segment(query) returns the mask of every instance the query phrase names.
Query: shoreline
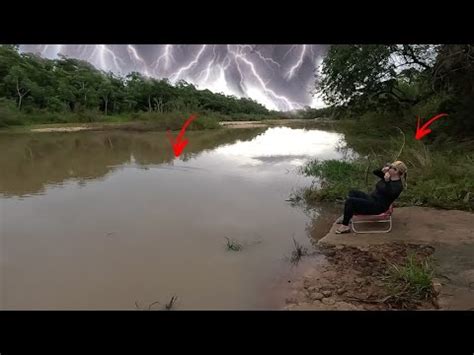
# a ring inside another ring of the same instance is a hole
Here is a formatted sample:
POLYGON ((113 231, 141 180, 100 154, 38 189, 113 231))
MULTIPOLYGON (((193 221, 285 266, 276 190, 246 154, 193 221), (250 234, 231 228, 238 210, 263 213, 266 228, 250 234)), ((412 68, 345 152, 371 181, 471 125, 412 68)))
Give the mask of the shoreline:
MULTIPOLYGON (((160 122, 146 121, 126 121, 124 122, 100 122, 78 123, 49 123, 18 126, 12 126, 0 129, 0 133, 51 133, 56 132, 63 133, 83 131, 125 130, 150 131, 166 131, 166 129, 157 125, 160 122)), ((239 129, 252 128, 259 128, 292 125, 304 127, 308 126, 315 128, 327 129, 335 122, 327 120, 301 119, 269 119, 267 120, 243 121, 222 121, 218 122, 218 127, 206 128, 198 129, 201 130, 211 130, 223 128, 239 129)), ((178 131, 178 129, 172 130, 173 131, 178 131)))
POLYGON ((359 234, 352 233, 339 235, 334 233, 337 226, 334 222, 327 234, 317 241, 314 253, 306 257, 305 262, 311 265, 295 275, 286 289, 284 310, 344 310, 435 309, 458 310, 474 309, 474 257, 474 232, 472 228, 473 213, 454 210, 449 211, 418 207, 401 207, 395 209, 393 230, 389 233, 359 234), (433 259, 435 267, 431 283, 431 296, 421 300, 397 297, 389 292, 387 287, 386 276, 392 265, 403 265, 411 253, 424 260, 433 259))

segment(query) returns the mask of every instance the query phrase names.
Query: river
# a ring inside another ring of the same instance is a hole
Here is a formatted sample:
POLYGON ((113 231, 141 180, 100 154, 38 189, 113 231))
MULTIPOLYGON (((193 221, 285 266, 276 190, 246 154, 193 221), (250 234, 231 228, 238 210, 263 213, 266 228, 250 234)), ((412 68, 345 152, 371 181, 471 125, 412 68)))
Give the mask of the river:
POLYGON ((0 133, 0 309, 127 309, 146 308, 154 302, 153 309, 162 307, 173 296, 177 296, 176 309, 265 309, 274 307, 269 294, 276 281, 292 266, 288 259, 293 247, 293 239, 310 247, 312 230, 324 207, 310 209, 287 202, 292 192, 311 185, 312 181, 297 171, 309 159, 344 159, 344 137, 336 132, 282 126, 263 128, 220 129, 213 131, 193 131, 186 133, 189 143, 181 157, 175 158, 165 132, 136 132, 10 133, 0 133), (226 237, 237 241, 244 246, 239 252, 226 250, 226 237))

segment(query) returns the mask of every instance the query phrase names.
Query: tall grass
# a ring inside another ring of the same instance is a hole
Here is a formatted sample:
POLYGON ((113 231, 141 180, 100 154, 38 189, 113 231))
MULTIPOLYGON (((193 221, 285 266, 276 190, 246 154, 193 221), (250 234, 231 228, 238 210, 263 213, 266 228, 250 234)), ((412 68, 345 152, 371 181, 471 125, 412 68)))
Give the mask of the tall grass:
POLYGON ((403 265, 391 264, 389 265, 388 274, 385 280, 387 289, 393 301, 400 303, 407 303, 405 302, 428 300, 433 296, 432 278, 434 273, 431 259, 427 258, 419 260, 414 253, 410 253, 407 257, 406 261, 403 265))
POLYGON ((298 264, 301 259, 309 253, 308 249, 297 242, 293 236, 294 248, 292 251, 290 261, 294 264, 298 264))
POLYGON ((310 161, 301 171, 308 176, 314 176, 321 183, 315 187, 306 190, 304 196, 307 201, 324 200, 335 201, 344 199, 350 189, 358 189, 368 192, 372 191, 378 178, 372 175, 372 171, 383 166, 387 162, 397 159, 405 162, 408 168, 408 188, 403 191, 396 203, 402 206, 417 205, 451 209, 474 210, 474 144, 470 141, 459 142, 453 145, 452 140, 437 143, 414 139, 414 132, 404 132, 403 135, 393 126, 381 136, 377 133, 373 134, 374 129, 371 122, 361 121, 357 123, 343 121, 339 128, 345 135, 347 146, 359 152, 359 157, 350 161, 338 161, 334 160, 324 161, 310 161))

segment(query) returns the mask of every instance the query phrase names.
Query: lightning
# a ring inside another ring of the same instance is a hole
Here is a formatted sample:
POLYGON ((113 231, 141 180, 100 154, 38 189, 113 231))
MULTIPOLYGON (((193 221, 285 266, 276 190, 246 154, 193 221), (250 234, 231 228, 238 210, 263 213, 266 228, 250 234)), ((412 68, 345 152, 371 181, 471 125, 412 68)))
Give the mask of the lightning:
POLYGON ((294 64, 286 74, 285 77, 289 80, 294 76, 295 70, 297 70, 302 65, 306 51, 306 45, 303 45, 302 48, 300 55, 296 63, 297 64, 294 64))
MULTIPOLYGON (((100 53, 100 57, 104 59, 102 60, 105 61, 105 58, 106 54, 112 57, 113 62, 117 71, 121 72, 122 71, 121 67, 118 63, 119 61, 123 63, 123 61, 119 58, 117 57, 113 51, 109 49, 107 45, 99 45, 100 53)), ((105 64, 104 67, 104 69, 108 69, 109 68, 107 64, 105 64)))
MULTIPOLYGON (((246 64, 250 68, 250 72, 251 72, 253 76, 259 84, 260 88, 268 95, 284 103, 286 110, 293 110, 294 106, 289 99, 284 96, 276 94, 275 92, 267 87, 264 81, 258 73, 253 62, 249 60, 240 52, 233 52, 237 64, 238 66, 238 60, 240 60, 246 64)), ((242 75, 242 73, 239 65, 239 71, 242 75)))
POLYGON ((267 63, 271 63, 275 65, 279 68, 281 67, 280 63, 277 62, 271 58, 270 58, 263 56, 259 50, 257 50, 257 47, 254 47, 252 50, 253 53, 256 53, 259 58, 263 61, 270 67, 272 67, 267 63))
POLYGON ((163 60, 164 64, 164 68, 166 71, 169 67, 170 63, 171 62, 175 60, 172 53, 173 46, 171 45, 165 45, 165 47, 162 55, 159 56, 155 62, 154 67, 155 72, 160 70, 161 61, 163 60))
POLYGON ((143 71, 146 76, 150 76, 147 65, 144 59, 139 56, 136 49, 132 46, 134 45, 127 45, 127 50, 131 59, 133 60, 136 65, 138 63, 143 69, 143 71))
POLYGON ((291 47, 286 53, 283 57, 283 60, 286 58, 289 53, 291 53, 296 46, 294 45, 291 46, 291 47))
POLYGON ((198 63, 201 56, 205 49, 206 49, 207 45, 202 45, 201 48, 193 60, 187 65, 181 68, 176 72, 170 75, 170 80, 172 81, 176 81, 181 77, 182 73, 187 71, 197 64, 198 63))
POLYGON ((214 45, 213 47, 213 56, 207 66, 199 75, 197 80, 205 83, 208 81, 211 69, 211 67, 216 59, 216 50, 215 52, 216 47, 214 45), (205 78, 201 81, 200 79, 203 74, 204 72, 205 78))
POLYGON ((290 110, 311 104, 312 97, 308 93, 308 89, 314 85, 314 74, 319 75, 318 63, 324 54, 324 46, 312 45, 292 45, 276 46, 272 45, 232 44, 208 45, 204 44, 196 46, 180 45, 109 45, 20 45, 20 52, 32 52, 48 58, 57 58, 60 53, 70 57, 88 61, 100 69, 112 71, 120 75, 125 75, 133 71, 138 71, 149 77, 168 78, 173 84, 183 79, 204 89, 242 97, 249 97, 269 107, 281 110, 290 110), (314 67, 307 66, 309 62, 314 67))

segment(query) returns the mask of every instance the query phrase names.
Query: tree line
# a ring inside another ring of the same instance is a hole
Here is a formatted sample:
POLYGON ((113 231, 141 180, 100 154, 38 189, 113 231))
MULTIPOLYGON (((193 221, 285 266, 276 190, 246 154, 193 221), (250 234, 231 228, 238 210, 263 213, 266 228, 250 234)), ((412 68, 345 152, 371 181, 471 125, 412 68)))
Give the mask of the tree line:
POLYGON ((59 59, 46 59, 31 53, 20 53, 17 45, 0 45, 0 98, 15 102, 16 109, 26 113, 34 111, 51 112, 79 112, 94 110, 104 115, 121 114, 136 112, 170 112, 195 110, 217 112, 223 114, 271 114, 264 106, 248 98, 239 98, 205 90, 199 90, 193 85, 184 81, 180 81, 173 85, 166 79, 158 79, 147 77, 137 72, 132 72, 125 76, 99 70, 88 62, 59 55, 59 59))

